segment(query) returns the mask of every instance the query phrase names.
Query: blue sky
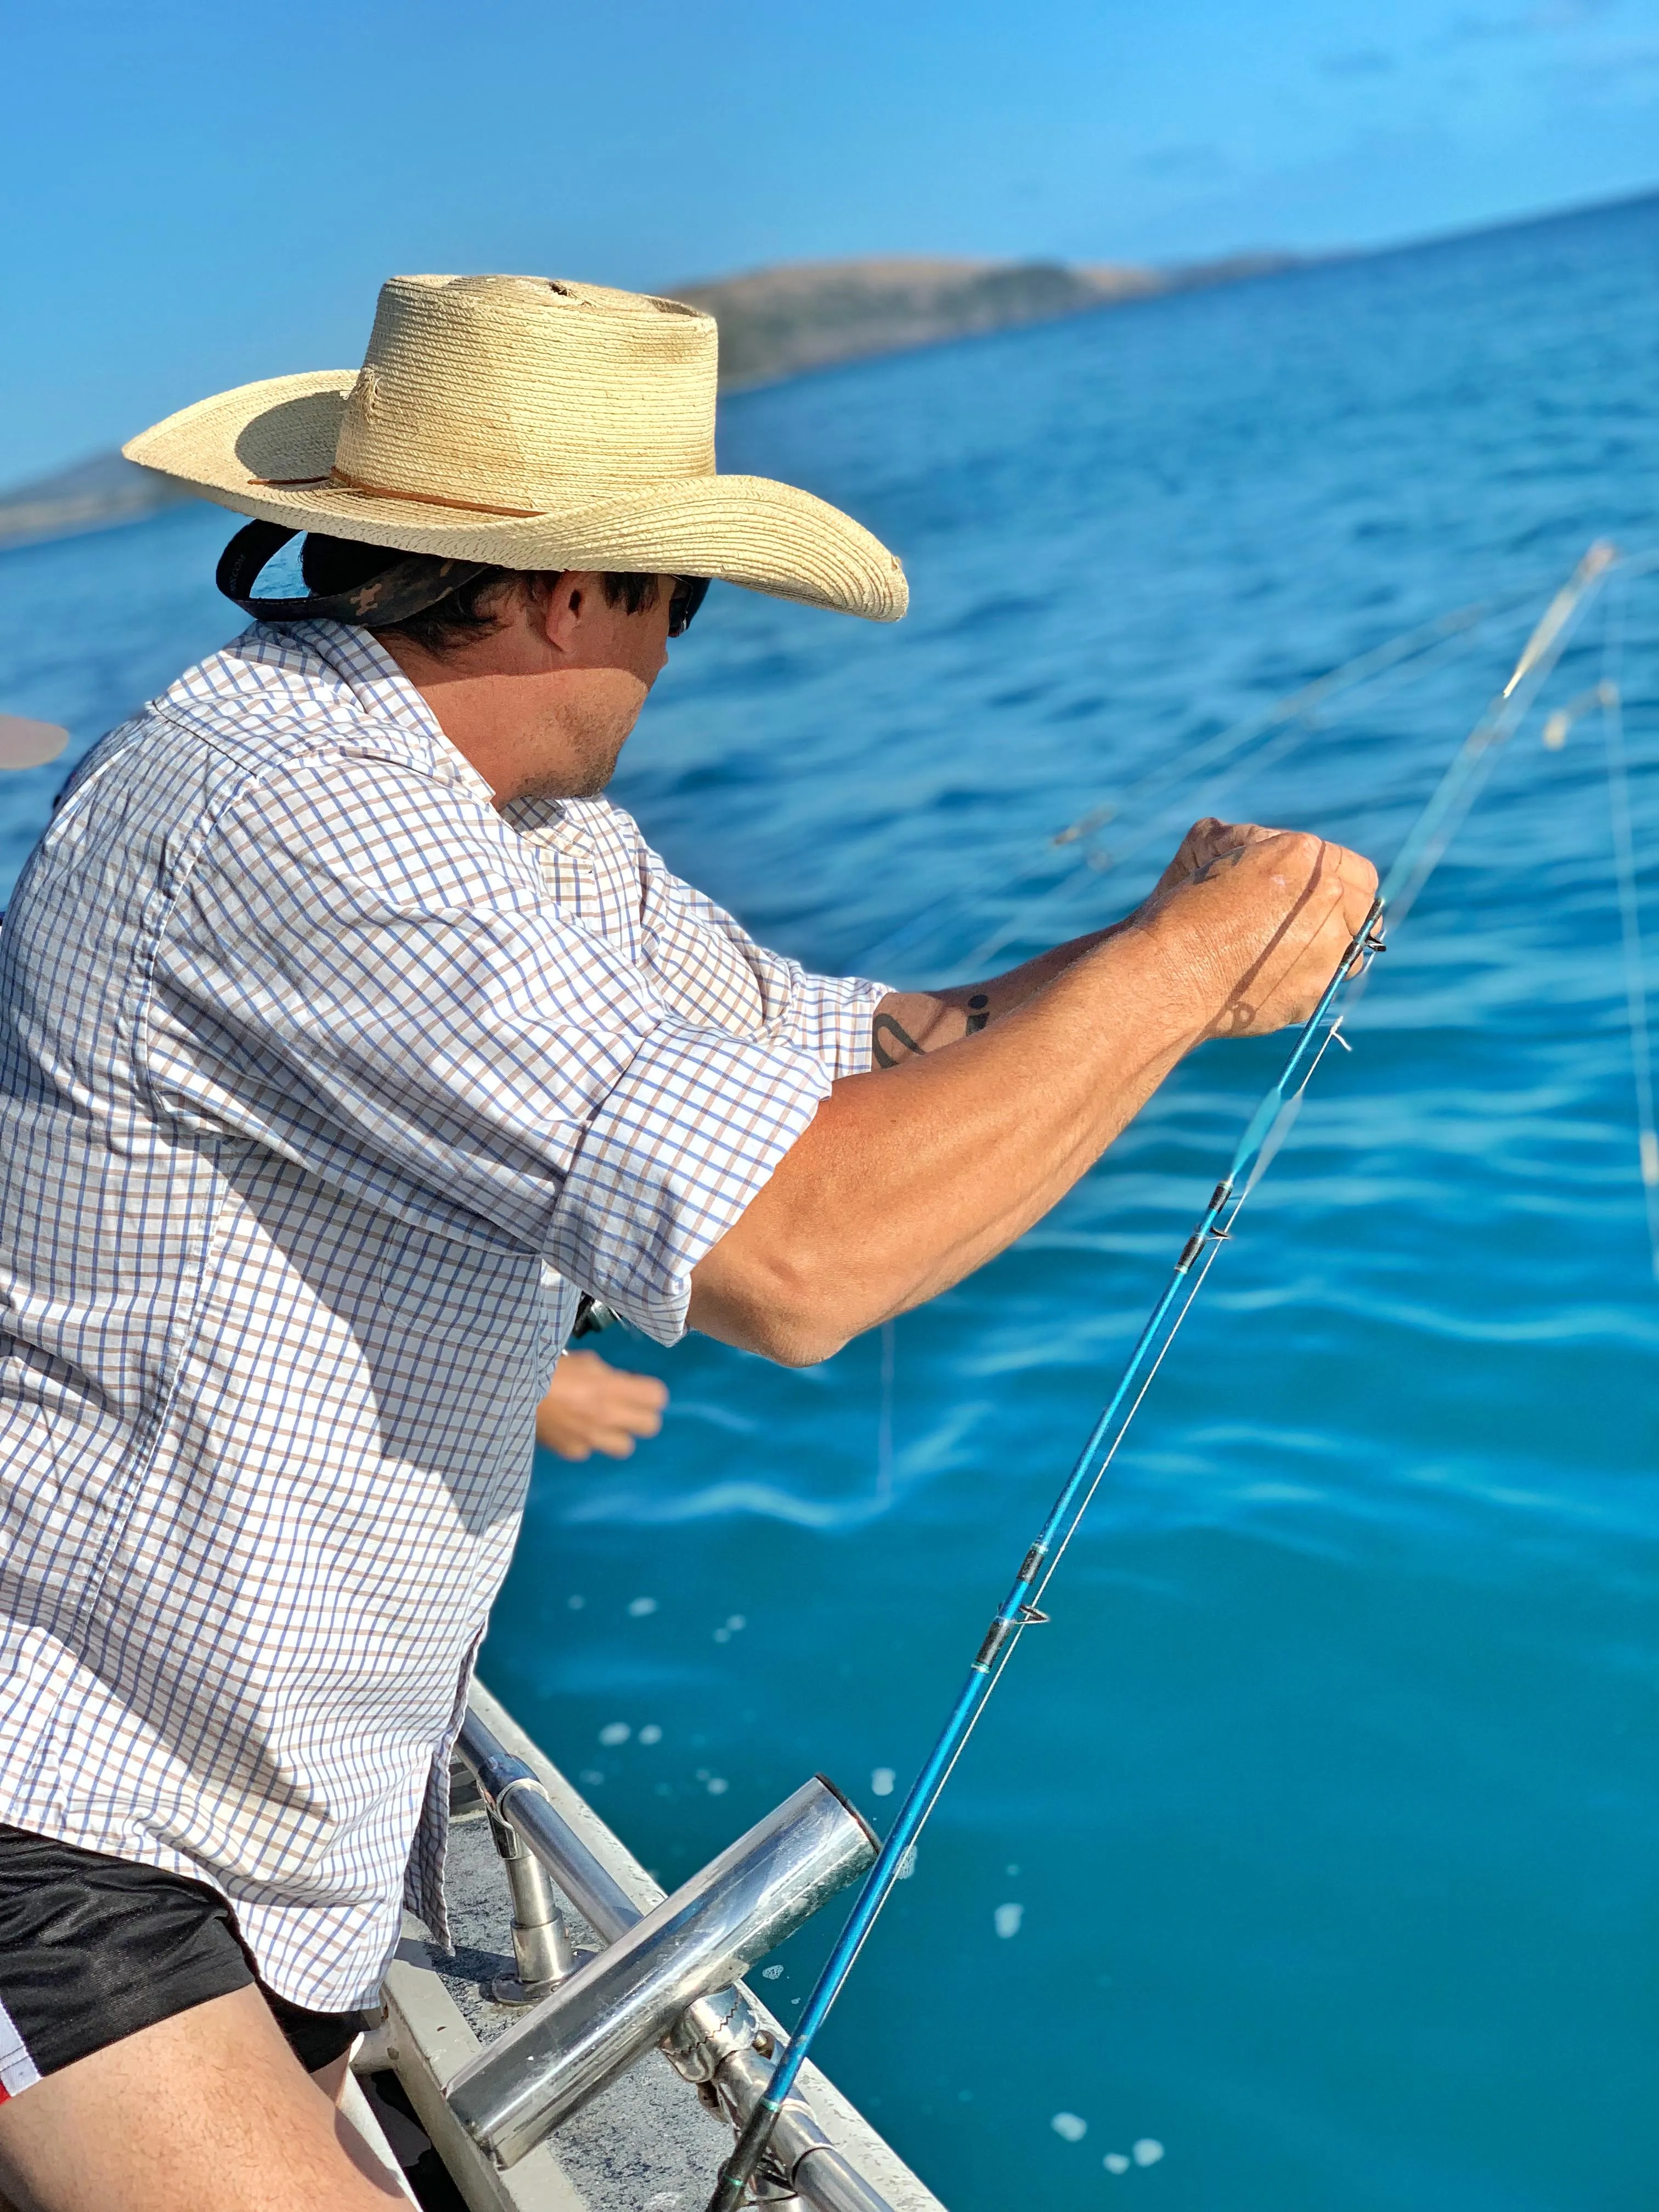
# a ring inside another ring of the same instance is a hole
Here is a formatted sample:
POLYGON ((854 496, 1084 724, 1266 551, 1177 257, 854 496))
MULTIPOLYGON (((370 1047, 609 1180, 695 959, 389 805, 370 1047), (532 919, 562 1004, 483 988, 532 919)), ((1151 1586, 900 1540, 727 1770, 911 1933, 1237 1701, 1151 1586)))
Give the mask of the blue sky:
POLYGON ((0 170, 7 309, 0 360, 0 484, 100 448, 206 392, 260 375, 358 362, 378 282, 392 270, 522 270, 666 289, 678 280, 783 258, 898 252, 1174 260, 1261 245, 1311 248, 1407 238, 1659 185, 1659 0, 617 0, 573 8, 409 0, 285 0, 274 10, 168 0, 133 6, 0 0, 0 170))

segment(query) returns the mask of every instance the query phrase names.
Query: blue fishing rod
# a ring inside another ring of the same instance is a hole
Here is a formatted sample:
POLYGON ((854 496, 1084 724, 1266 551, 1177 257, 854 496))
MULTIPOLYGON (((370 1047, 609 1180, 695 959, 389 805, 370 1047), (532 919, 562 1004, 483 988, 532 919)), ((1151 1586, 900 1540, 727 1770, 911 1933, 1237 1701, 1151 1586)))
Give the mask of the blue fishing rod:
POLYGON ((1474 799, 1496 750, 1518 726, 1616 556, 1611 545, 1591 546, 1531 634, 1507 682, 1465 739, 1410 830, 1367 916, 1296 1037, 1279 1075, 1251 1115, 1227 1169, 1178 1255, 1115 1386, 987 1632, 943 1729, 900 1810, 771 2077, 721 2169, 707 2212, 737 2212, 808 2053, 1024 1630, 1048 1622, 1040 1601, 1232 1224, 1286 1133, 1312 1074, 1340 1029, 1339 1003, 1352 978, 1356 987, 1383 944, 1382 921, 1398 921, 1411 908, 1474 799))

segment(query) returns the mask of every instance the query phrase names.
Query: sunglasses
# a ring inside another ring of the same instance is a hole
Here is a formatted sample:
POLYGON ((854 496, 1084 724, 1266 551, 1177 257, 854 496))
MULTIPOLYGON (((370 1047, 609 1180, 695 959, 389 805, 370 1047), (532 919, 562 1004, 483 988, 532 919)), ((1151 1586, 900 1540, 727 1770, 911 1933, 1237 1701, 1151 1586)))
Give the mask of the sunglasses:
POLYGON ((709 579, 682 576, 676 578, 670 605, 667 636, 676 640, 685 633, 709 589, 709 579))

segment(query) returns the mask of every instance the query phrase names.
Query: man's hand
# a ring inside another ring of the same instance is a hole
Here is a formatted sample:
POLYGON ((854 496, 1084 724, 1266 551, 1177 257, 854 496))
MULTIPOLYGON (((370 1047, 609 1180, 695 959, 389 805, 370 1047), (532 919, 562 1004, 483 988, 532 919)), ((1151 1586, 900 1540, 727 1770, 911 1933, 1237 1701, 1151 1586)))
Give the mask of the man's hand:
POLYGON ((1210 1036, 1260 1035, 1307 1018, 1365 920, 1376 893, 1376 872, 1364 858, 1311 836, 1206 819, 1194 825, 1150 898, 1121 924, 1041 957, 999 980, 939 994, 893 994, 877 1012, 876 1068, 841 1081, 744 1214, 693 1269, 692 1326, 789 1364, 822 1360, 851 1335, 948 1287, 1011 1243, 1070 1189, 1187 1051, 1210 1036))
POLYGON ((1375 898, 1377 872, 1361 856, 1306 834, 1224 823, 1210 817, 1194 825, 1142 912, 1187 962, 1219 1003, 1206 1032, 1211 1036, 1259 1035, 1306 1020, 1329 982, 1343 952, 1362 926, 1375 898))
POLYGON ((659 1434, 669 1393, 656 1377, 615 1370, 592 1352, 574 1351, 562 1356, 536 1417, 537 1443, 568 1461, 586 1461, 595 1450, 617 1460, 632 1455, 635 1439, 659 1434))
POLYGON ((1211 816, 1194 823, 1150 895, 1154 900, 1211 866, 1218 859, 1246 845, 1280 834, 1258 825, 1230 823, 1211 816))

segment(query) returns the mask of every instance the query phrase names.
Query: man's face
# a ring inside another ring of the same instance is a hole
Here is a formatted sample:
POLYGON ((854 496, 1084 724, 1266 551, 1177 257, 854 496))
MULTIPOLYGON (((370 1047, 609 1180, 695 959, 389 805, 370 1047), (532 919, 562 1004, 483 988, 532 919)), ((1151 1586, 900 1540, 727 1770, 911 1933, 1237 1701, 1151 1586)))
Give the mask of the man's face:
POLYGON ((653 683, 665 665, 675 578, 658 576, 655 592, 635 614, 606 599, 602 574, 570 570, 545 592, 526 594, 499 608, 498 628, 458 650, 435 656, 389 633, 386 646, 410 680, 422 692, 445 732, 489 781, 500 806, 521 798, 587 798, 605 789, 653 683))
POLYGON ((606 599, 601 576, 581 574, 561 576, 546 608, 550 641, 563 645, 562 675, 550 704, 568 744, 567 762, 548 763, 551 780, 535 792, 536 796, 586 797, 601 793, 611 779, 622 749, 667 657, 667 635, 674 578, 659 576, 655 595, 635 614, 606 599))

